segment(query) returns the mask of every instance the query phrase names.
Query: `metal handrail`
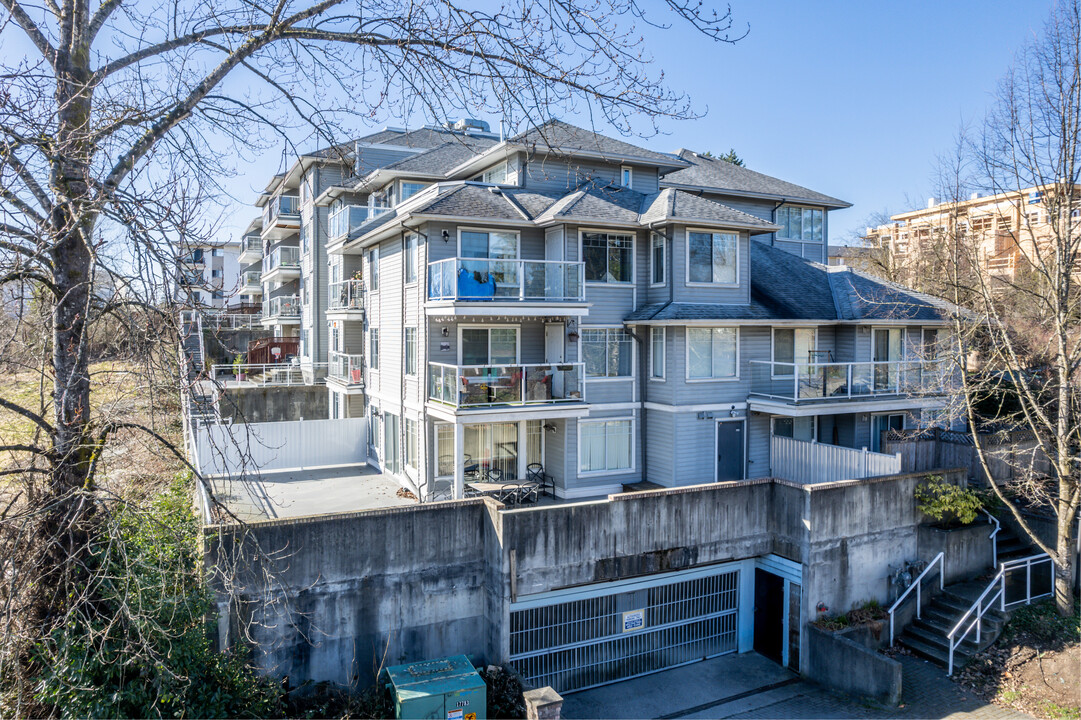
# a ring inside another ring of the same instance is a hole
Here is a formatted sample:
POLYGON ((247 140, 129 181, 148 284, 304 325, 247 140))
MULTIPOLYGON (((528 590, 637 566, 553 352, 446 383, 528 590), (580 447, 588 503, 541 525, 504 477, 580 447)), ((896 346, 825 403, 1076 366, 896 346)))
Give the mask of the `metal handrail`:
POLYGON ((940 551, 930 562, 911 584, 895 601, 890 607, 888 611, 890 619, 890 646, 893 646, 895 611, 901 603, 912 591, 915 586, 917 600, 916 611, 916 617, 921 619, 921 609, 922 599, 921 588, 922 580, 937 563, 939 567, 939 580, 940 590, 944 590, 944 553, 940 551))
POLYGON ((980 511, 987 516, 989 523, 993 524, 995 528, 988 537, 992 541, 993 566, 998 566, 997 555, 997 535, 1001 529, 1001 524, 999 520, 984 508, 980 508, 980 511))
MULTIPOLYGON (((211 367, 211 380, 218 382, 229 382, 229 378, 219 378, 219 375, 232 375, 232 382, 247 383, 259 386, 284 386, 307 385, 303 371, 308 368, 316 371, 328 367, 328 363, 310 363, 302 366, 296 363, 283 362, 266 364, 216 364, 211 367), (242 382, 238 377, 242 372, 247 377, 242 382)), ((317 371, 314 380, 315 384, 321 384, 326 378, 319 378, 317 371)))

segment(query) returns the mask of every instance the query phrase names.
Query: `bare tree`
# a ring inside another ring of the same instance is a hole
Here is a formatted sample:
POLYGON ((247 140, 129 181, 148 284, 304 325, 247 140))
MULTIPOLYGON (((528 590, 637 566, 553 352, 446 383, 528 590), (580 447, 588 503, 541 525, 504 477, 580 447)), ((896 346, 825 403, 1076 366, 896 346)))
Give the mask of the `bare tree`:
MULTIPOLYGON (((1012 228, 1023 271, 1013 278, 993 275, 981 261, 978 237, 963 214, 953 214, 943 226, 949 237, 948 296, 976 311, 980 322, 956 326, 962 352, 979 360, 979 372, 963 368, 965 412, 973 430, 989 427, 1023 430, 1035 438, 1037 450, 1015 463, 1010 481, 991 479, 992 488, 1035 544, 1053 558, 1056 567, 1055 596, 1060 614, 1072 612, 1078 507, 1081 500, 1081 386, 1078 379, 1081 360, 1081 186, 1081 3, 1067 0, 1058 6, 1039 37, 1024 48, 999 86, 994 105, 977 140, 963 144, 955 159, 943 165, 941 181, 945 196, 961 201, 975 182, 986 193, 1005 196, 1006 215, 1022 219, 1012 228), (1055 517, 1055 538, 1041 537, 1023 512, 1026 508, 1047 511, 1055 517), (1022 221, 1033 205, 1046 212, 1048 223, 1037 225, 1022 221)), ((996 452, 984 434, 974 432, 976 448, 987 476, 996 452)))
MULTIPOLYGON (((436 121, 457 112, 494 114, 533 127, 559 112, 584 111, 625 131, 656 132, 659 120, 695 116, 686 96, 669 89, 643 49, 639 27, 677 23, 720 43, 738 40, 729 10, 711 11, 695 0, 668 0, 655 6, 633 0, 515 2, 486 4, 400 0, 300 0, 149 3, 132 0, 0 0, 0 66, 0 284, 12 301, 36 307, 45 326, 38 343, 43 395, 36 405, 0 397, 0 410, 32 424, 31 438, 1 446, 18 464, 4 476, 19 480, 23 494, 0 517, 12 534, 4 559, 6 626, 29 647, 74 613, 93 610, 94 566, 86 561, 114 497, 103 490, 98 473, 101 458, 120 432, 138 432, 175 450, 152 425, 96 417, 91 400, 94 329, 128 327, 133 338, 149 331, 160 362, 173 351, 177 332, 172 293, 182 244, 212 238, 230 164, 221 151, 240 155, 286 142, 286 132, 303 127, 332 143, 362 119, 421 115, 436 121)), ((25 313, 15 320, 23 329, 33 317, 25 313)))

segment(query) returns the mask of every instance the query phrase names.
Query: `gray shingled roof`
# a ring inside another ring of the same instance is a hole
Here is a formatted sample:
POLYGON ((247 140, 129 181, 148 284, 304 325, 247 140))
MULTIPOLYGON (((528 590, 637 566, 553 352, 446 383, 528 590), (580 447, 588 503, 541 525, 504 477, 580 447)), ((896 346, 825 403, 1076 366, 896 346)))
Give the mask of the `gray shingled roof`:
POLYGON ((436 146, 387 165, 384 169, 407 173, 443 176, 450 170, 495 144, 496 140, 489 138, 467 137, 462 136, 450 139, 436 146))
POLYGON ((526 220, 510 201, 500 193, 492 192, 488 187, 467 183, 463 184, 444 193, 425 204, 410 210, 411 215, 441 215, 451 217, 474 217, 489 220, 499 219, 517 221, 526 220))
POLYGON ((627 316, 626 321, 642 323, 665 321, 721 320, 802 320, 825 321, 897 320, 937 322, 959 309, 946 301, 907 289, 850 269, 834 269, 796 256, 762 242, 751 241, 751 303, 747 305, 682 303, 663 303, 646 306, 627 316))
POLYGON ((539 222, 572 218, 596 222, 611 222, 627 224, 638 224, 644 195, 635 191, 601 182, 586 182, 576 190, 563 197, 537 218, 539 222))
POLYGON ((537 218, 564 195, 560 193, 547 193, 509 188, 503 188, 503 193, 519 204, 526 213, 533 219, 537 218))
POLYGON ((678 156, 692 165, 688 168, 676 170, 663 176, 661 180, 662 186, 678 186, 715 189, 719 192, 727 190, 742 194, 757 195, 809 202, 834 207, 849 207, 850 203, 768 175, 715 158, 708 158, 685 149, 679 149, 678 156))
POLYGON ((761 227, 765 233, 773 229, 773 224, 760 218, 711 200, 679 190, 667 188, 653 195, 647 196, 644 200, 640 222, 647 224, 664 220, 673 221, 705 221, 723 223, 730 223, 742 226, 761 227))
POLYGON ((681 160, 669 154, 652 151, 621 140, 608 137, 597 132, 581 128, 559 120, 551 120, 538 127, 526 131, 508 139, 509 143, 529 146, 534 145, 539 149, 549 148, 555 150, 592 152, 606 156, 639 158, 662 163, 666 165, 681 164, 681 160))

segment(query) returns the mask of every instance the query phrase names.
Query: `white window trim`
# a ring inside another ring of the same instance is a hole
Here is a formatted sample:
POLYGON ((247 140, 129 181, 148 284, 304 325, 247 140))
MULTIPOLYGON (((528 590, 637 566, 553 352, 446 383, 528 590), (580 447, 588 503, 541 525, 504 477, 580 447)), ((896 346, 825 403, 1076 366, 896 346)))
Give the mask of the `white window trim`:
MULTIPOLYGON (((876 330, 900 330, 901 334, 900 346, 901 348, 901 357, 897 360, 887 362, 905 362, 908 358, 908 337, 907 328, 903 326, 871 326, 869 346, 869 354, 868 358, 871 363, 888 361, 874 361, 875 339, 876 330)), ((922 343, 922 327, 920 338, 922 343)))
POLYGON ((404 250, 407 256, 412 254, 413 262, 413 267, 415 275, 413 279, 409 280, 407 273, 407 258, 403 257, 402 269, 403 273, 403 282, 406 287, 415 286, 419 281, 420 276, 419 259, 419 245, 420 241, 419 234, 415 233, 407 233, 404 245, 404 250), (410 242, 412 239, 412 249, 410 249, 410 242))
POLYGON ((827 238, 827 211, 825 207, 792 203, 793 204, 785 203, 777 207, 774 216, 774 220, 776 225, 776 212, 778 212, 783 208, 789 209, 796 208, 802 210, 817 210, 822 212, 822 239, 817 241, 812 239, 810 240, 805 240, 801 237, 797 238, 792 238, 786 235, 781 235, 782 231, 776 231, 775 235, 777 240, 788 242, 798 242, 813 245, 819 247, 824 245, 828 245, 827 238))
MULTIPOLYGON (((514 364, 521 364, 521 354, 520 350, 522 333, 520 324, 481 324, 473 323, 471 324, 459 324, 457 335, 457 365, 461 367, 465 366, 462 360, 463 342, 462 338, 464 329, 512 329, 516 330, 516 338, 515 359, 514 364)), ((488 349, 490 361, 491 340, 489 333, 488 349)))
POLYGON ((609 287, 613 286, 620 287, 634 287, 637 268, 637 244, 638 236, 635 230, 615 230, 599 228, 578 228, 578 256, 584 264, 583 246, 584 234, 589 233, 598 233, 622 235, 628 235, 632 239, 630 281, 615 281, 609 282, 584 280, 584 286, 609 287))
POLYGON ((667 370, 667 327, 663 326, 651 326, 649 333, 649 358, 648 379, 652 382, 657 382, 661 383, 666 382, 667 370), (664 354, 663 371, 660 376, 654 376, 653 331, 660 330, 662 337, 662 351, 664 354))
POLYGON ((581 420, 576 423, 577 442, 576 447, 576 468, 578 477, 593 477, 609 475, 623 475, 637 472, 638 441, 637 436, 637 419, 633 416, 620 416, 616 417, 593 418, 588 420, 581 420), (630 420, 631 450, 631 464, 629 468, 612 470, 606 469, 602 470, 582 471, 582 458, 581 454, 582 446, 581 438, 583 425, 613 422, 630 420))
POLYGON ((634 173, 634 168, 631 166, 624 165, 620 167, 619 186, 629 189, 633 189, 634 173), (628 176, 628 181, 624 185, 623 179, 625 172, 628 176))
POLYGON ((370 326, 368 330, 367 346, 367 365, 369 372, 379 374, 379 367, 378 363, 382 363, 382 338, 380 335, 378 327, 370 326), (375 353, 372 352, 372 332, 376 333, 379 352, 375 353), (377 366, 372 366, 371 361, 373 354, 377 362, 377 366))
POLYGON ((684 234, 685 240, 685 287, 731 288, 739 288, 741 275, 740 269, 741 257, 741 246, 743 242, 743 233, 736 231, 727 231, 712 229, 695 228, 687 227, 684 234), (736 236, 736 254, 735 261, 736 277, 735 281, 730 283, 712 282, 699 282, 690 280, 690 233, 702 233, 711 235, 723 234, 736 236))
POLYGON ((403 328, 402 338, 403 366, 403 376, 409 378, 414 378, 418 376, 420 364, 419 357, 419 334, 417 326, 408 326, 403 328), (408 354, 407 350, 408 344, 408 330, 413 330, 413 360, 414 366, 411 372, 408 365, 408 354))
POLYGON ((712 325, 708 326, 698 326, 686 327, 684 331, 685 361, 685 383, 693 383, 736 382, 740 380, 741 370, 741 339, 740 326, 712 325), (719 328, 732 329, 736 331, 735 343, 736 341, 735 375, 731 377, 717 378, 693 378, 689 376, 690 361, 689 352, 690 348, 688 330, 693 329, 717 329, 719 328))
MULTIPOLYGON (((818 341, 817 326, 789 326, 779 327, 773 326, 771 330, 770 359, 771 379, 789 379, 794 378, 795 373, 789 374, 776 374, 775 369, 775 334, 777 330, 810 330, 814 333, 813 344, 813 350, 817 350, 818 341)), ((794 364, 799 364, 794 357, 794 364)))
POLYGON ((492 258, 478 258, 470 256, 464 256, 462 253, 462 232, 478 232, 487 233, 498 232, 513 233, 516 237, 516 256, 511 260, 516 260, 521 259, 521 232, 517 230, 506 230, 498 228, 469 226, 459 226, 456 231, 457 237, 456 258, 462 259, 485 260, 497 260, 492 258))
POLYGON ((743 427, 742 438, 744 442, 743 447, 741 470, 741 480, 747 480, 748 453, 749 443, 747 425, 747 418, 743 417, 736 418, 718 418, 714 424, 713 438, 714 442, 713 462, 714 470, 714 482, 719 482, 719 468, 718 464, 719 446, 719 425, 726 422, 735 423, 742 423, 743 427))
POLYGON ((634 351, 634 339, 631 335, 632 346, 631 357, 631 370, 629 375, 623 376, 589 376, 585 369, 585 361, 583 352, 584 336, 584 330, 619 330, 627 332, 625 326, 615 325, 607 325, 603 326, 579 326, 578 356, 583 364, 583 381, 591 383, 598 382, 619 382, 636 381, 637 373, 637 357, 638 353, 634 351))
POLYGON ((365 256, 368 262, 367 286, 369 295, 378 295, 381 282, 373 282, 373 278, 377 277, 381 280, 379 271, 380 257, 379 246, 377 245, 369 249, 365 256))
POLYGON ((505 160, 492 166, 481 172, 481 178, 483 183, 502 186, 509 184, 510 169, 508 160, 505 160), (500 183, 493 182, 487 178, 492 172, 501 167, 503 168, 504 176, 504 181, 500 183))
POLYGON ((666 286, 668 281, 667 274, 668 240, 667 236, 662 233, 650 232, 649 247, 649 252, 650 264, 649 269, 650 275, 649 277, 650 283, 649 287, 653 288, 666 286), (662 262, 662 278, 660 282, 654 282, 654 263, 653 242, 654 238, 661 238, 662 256, 664 259, 662 262))

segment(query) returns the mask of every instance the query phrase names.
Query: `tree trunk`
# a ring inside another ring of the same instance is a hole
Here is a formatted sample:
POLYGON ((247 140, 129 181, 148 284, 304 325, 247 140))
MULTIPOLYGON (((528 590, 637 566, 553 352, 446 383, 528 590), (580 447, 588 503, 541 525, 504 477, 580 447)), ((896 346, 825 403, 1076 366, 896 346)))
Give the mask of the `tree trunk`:
POLYGON ((1076 521, 1071 515, 1061 514, 1058 519, 1055 566, 1054 596, 1058 614, 1063 617, 1067 617, 1073 614, 1074 606, 1074 577, 1077 559, 1074 532, 1076 521))

